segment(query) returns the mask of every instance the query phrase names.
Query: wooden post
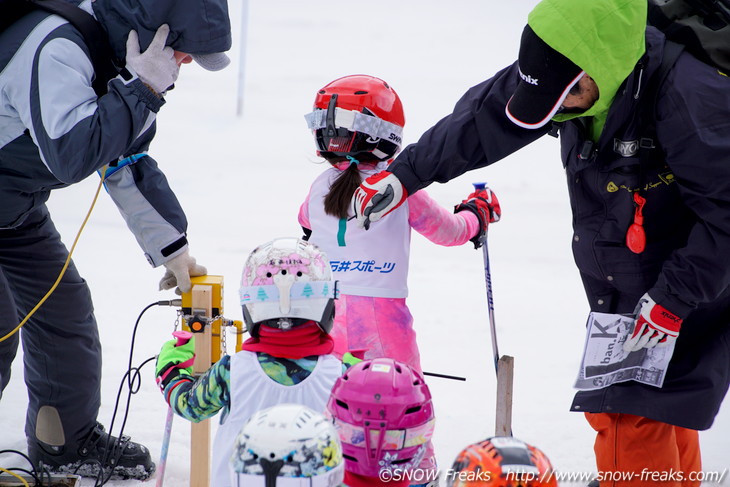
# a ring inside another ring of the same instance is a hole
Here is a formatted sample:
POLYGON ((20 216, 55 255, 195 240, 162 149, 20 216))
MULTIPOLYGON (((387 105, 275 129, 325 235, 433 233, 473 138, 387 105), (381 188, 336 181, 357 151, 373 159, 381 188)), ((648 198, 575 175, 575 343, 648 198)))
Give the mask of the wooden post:
MULTIPOLYGON (((198 423, 191 423, 191 454, 190 487, 210 487, 210 456, 211 452, 210 421, 207 419, 198 423)), ((196 357, 193 366, 193 372, 196 377, 205 373, 211 365, 212 350, 211 346, 212 336, 212 326, 206 325, 202 333, 195 333, 195 349, 196 357)), ((195 284, 192 288, 192 310, 194 315, 208 318, 212 318, 212 302, 213 290, 212 286, 195 284)))
POLYGON ((513 387, 514 365, 514 358, 510 356, 504 355, 498 360, 497 386, 496 409, 496 413, 495 436, 512 436, 512 405, 513 387))

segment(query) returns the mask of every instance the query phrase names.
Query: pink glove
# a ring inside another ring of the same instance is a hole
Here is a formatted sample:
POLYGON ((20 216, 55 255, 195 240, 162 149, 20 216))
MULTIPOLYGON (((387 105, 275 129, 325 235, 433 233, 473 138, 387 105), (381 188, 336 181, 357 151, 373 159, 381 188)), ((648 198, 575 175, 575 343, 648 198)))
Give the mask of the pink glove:
POLYGON ((639 301, 636 321, 632 332, 624 344, 624 350, 628 352, 637 351, 644 347, 648 349, 657 346, 664 346, 677 338, 682 324, 683 320, 662 306, 657 304, 648 294, 644 294, 639 301))
POLYGON ((395 175, 387 171, 382 171, 367 178, 355 191, 352 201, 356 218, 360 226, 369 229, 370 223, 378 220, 400 206, 408 196, 407 191, 395 175))

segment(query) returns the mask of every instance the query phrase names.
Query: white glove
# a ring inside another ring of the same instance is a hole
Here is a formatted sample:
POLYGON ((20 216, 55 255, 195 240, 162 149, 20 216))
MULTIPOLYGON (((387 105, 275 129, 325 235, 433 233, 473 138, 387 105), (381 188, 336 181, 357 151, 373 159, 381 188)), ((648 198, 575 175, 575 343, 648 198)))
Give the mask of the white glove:
POLYGON ((206 275, 208 270, 203 266, 196 263, 196 259, 190 256, 187 249, 185 252, 173 258, 164 264, 166 271, 159 284, 159 290, 167 290, 177 286, 176 293, 179 294, 189 292, 192 288, 190 277, 206 275))
POLYGON ((356 218, 360 227, 369 229, 370 223, 378 220, 400 206, 408 196, 407 191, 395 175, 387 171, 382 171, 369 177, 358 187, 353 195, 352 202, 356 218))
POLYGON ((169 32, 169 27, 166 23, 158 28, 152 41, 145 52, 140 54, 140 46, 137 32, 133 30, 129 32, 126 47, 126 63, 137 75, 139 79, 159 94, 163 94, 178 79, 179 67, 174 56, 174 50, 170 47, 165 45, 169 32))

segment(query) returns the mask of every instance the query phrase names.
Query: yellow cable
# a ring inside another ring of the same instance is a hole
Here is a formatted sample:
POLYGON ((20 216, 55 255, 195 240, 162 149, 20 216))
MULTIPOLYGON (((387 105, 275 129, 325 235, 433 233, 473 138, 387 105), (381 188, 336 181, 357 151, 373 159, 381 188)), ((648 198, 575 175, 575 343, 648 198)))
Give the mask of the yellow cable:
POLYGON ((50 289, 35 306, 12 331, 0 338, 0 342, 2 342, 9 338, 20 330, 32 316, 57 288, 69 265, 75 248, 82 232, 89 219, 97 200, 104 182, 106 173, 106 167, 101 176, 100 180, 90 207, 78 231, 68 255, 68 256, 55 282, 50 289))
POLYGON ((1 467, 0 466, 0 471, 4 472, 14 477, 15 477, 22 482, 23 486, 28 487, 30 487, 27 481, 22 478, 22 477, 18 475, 13 472, 1 467))

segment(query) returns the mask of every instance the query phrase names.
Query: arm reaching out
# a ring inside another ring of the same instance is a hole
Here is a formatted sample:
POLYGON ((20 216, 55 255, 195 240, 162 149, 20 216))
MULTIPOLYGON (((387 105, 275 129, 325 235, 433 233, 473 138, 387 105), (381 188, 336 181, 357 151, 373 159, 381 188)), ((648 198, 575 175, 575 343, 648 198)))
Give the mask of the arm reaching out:
POLYGON ((463 245, 480 232, 480 222, 476 215, 468 211, 455 213, 439 204, 427 194, 425 190, 419 190, 408 198, 409 222, 412 228, 432 242, 438 245, 449 246, 463 245))
POLYGON ((382 171, 367 178, 354 193, 352 201, 356 219, 359 225, 367 230, 372 222, 377 221, 400 206, 408 196, 408 192, 395 175, 387 171, 382 171))

